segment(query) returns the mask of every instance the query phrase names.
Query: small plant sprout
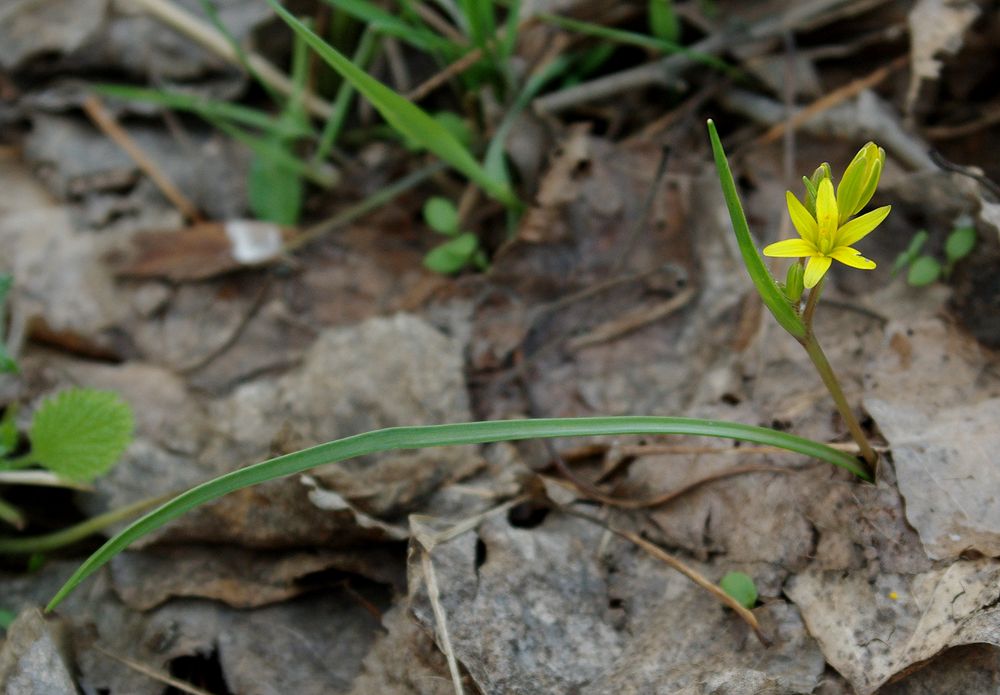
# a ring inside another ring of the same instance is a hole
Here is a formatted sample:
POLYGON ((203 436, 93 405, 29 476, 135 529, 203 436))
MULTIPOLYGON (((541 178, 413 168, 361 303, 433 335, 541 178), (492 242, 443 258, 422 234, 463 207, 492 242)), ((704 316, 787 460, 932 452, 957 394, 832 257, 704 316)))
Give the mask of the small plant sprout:
POLYGON ((907 249, 898 255, 893 266, 893 276, 909 265, 906 277, 907 283, 915 288, 929 285, 943 278, 948 279, 956 263, 969 255, 975 248, 977 241, 976 231, 972 219, 967 215, 962 215, 955 220, 952 230, 945 240, 944 249, 945 260, 943 264, 938 258, 928 253, 920 254, 929 237, 927 230, 921 230, 916 233, 907 249))
POLYGON ((806 189, 806 203, 801 203, 790 191, 785 195, 789 213, 800 238, 781 241, 767 246, 763 252, 767 256, 799 258, 798 267, 807 259, 801 274, 802 290, 799 289, 799 270, 790 271, 784 285, 779 285, 767 270, 753 242, 725 153, 713 122, 709 119, 708 128, 718 174, 744 263, 764 303, 783 327, 802 345, 811 359, 871 472, 877 470, 877 456, 849 405, 838 380, 813 331, 813 316, 822 292, 824 278, 834 259, 853 268, 874 269, 875 263, 864 257, 852 246, 876 228, 890 212, 890 206, 883 206, 859 217, 855 217, 870 201, 876 189, 885 160, 885 152, 873 143, 867 143, 849 164, 835 192, 831 167, 825 163, 816 170, 811 178, 803 178, 806 189), (801 299, 805 290, 810 290, 803 309, 801 299))

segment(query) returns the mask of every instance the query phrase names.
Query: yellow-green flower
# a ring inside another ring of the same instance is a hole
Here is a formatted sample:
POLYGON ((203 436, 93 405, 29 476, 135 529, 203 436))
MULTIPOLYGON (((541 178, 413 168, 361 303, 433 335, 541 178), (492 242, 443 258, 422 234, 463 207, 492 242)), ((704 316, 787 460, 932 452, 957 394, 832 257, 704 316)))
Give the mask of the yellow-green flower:
POLYGON ((874 230, 888 214, 892 206, 884 206, 851 220, 870 200, 878 184, 885 158, 884 150, 869 142, 862 148, 846 170, 835 194, 828 166, 818 169, 813 180, 806 179, 808 209, 789 190, 785 195, 792 222, 801 238, 784 240, 769 245, 762 251, 766 256, 808 258, 804 276, 804 286, 811 289, 821 280, 834 259, 851 267, 869 270, 877 267, 874 262, 862 256, 852 245, 874 230))

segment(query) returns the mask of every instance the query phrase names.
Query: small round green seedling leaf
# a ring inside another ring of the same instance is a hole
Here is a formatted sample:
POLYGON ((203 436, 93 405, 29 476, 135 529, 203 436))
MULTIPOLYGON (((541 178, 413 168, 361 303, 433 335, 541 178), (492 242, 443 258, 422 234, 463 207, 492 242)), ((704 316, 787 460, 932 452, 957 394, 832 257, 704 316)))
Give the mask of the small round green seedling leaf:
POLYGON ((45 400, 34 415, 29 434, 31 445, 30 460, 69 480, 89 482, 110 469, 131 442, 134 424, 132 409, 116 393, 89 389, 71 389, 45 400))
POLYGON ((908 284, 915 287, 920 287, 928 285, 938 280, 942 271, 941 265, 935 258, 925 255, 916 259, 909 268, 907 279, 908 284))
POLYGON ((465 267, 470 261, 478 248, 478 239, 473 233, 465 233, 434 248, 425 256, 423 263, 425 267, 437 273, 446 274, 457 272, 465 267))
POLYGON ((758 597, 758 593, 754 582, 752 578, 746 574, 741 572, 729 572, 724 576, 719 585, 725 593, 734 599, 746 608, 750 609, 756 604, 758 597))
POLYGON ((970 254, 976 245, 977 239, 975 228, 971 226, 962 226, 955 229, 948 235, 945 245, 945 253, 949 264, 953 264, 970 254))
POLYGON ((426 201, 423 210, 423 214, 425 221, 431 228, 440 233, 449 236, 455 236, 458 232, 459 218, 457 209, 451 201, 443 197, 435 196, 426 201))
POLYGON ((896 258, 891 271, 893 276, 915 260, 926 242, 929 236, 926 230, 919 230, 912 239, 907 249, 901 253, 896 258))

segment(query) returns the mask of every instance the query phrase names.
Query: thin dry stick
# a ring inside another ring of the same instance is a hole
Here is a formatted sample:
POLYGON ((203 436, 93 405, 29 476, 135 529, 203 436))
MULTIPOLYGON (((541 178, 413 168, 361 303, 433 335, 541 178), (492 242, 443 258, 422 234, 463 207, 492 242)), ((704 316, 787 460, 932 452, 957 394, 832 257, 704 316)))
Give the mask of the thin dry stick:
POLYGON ((687 288, 669 299, 650 308, 634 310, 617 318, 599 325, 587 333, 571 339, 566 342, 567 350, 574 351, 612 340, 632 332, 673 314, 687 305, 695 294, 694 288, 687 288))
POLYGON ((733 610, 753 631, 763 645, 770 646, 772 641, 763 631, 753 613, 726 593, 718 586, 710 581, 699 572, 668 553, 655 544, 646 540, 637 534, 617 528, 600 519, 587 514, 570 508, 559 506, 558 508, 565 513, 587 520, 631 542, 687 577, 714 596, 717 600, 733 610))
POLYGON ((420 84, 405 95, 407 99, 416 102, 421 100, 447 81, 459 75, 473 66, 483 57, 483 49, 476 47, 420 84))
POLYGON ((606 495, 592 488, 582 489, 574 480, 558 481, 568 484, 590 499, 622 509, 640 509, 661 506, 682 496, 708 483, 727 478, 745 474, 762 472, 787 474, 793 472, 794 469, 765 465, 745 465, 715 472, 690 482, 674 490, 648 498, 638 499, 621 498, 606 495))
POLYGON ((816 100, 785 121, 778 123, 753 142, 752 146, 759 146, 769 144, 782 136, 788 128, 796 128, 818 114, 835 106, 880 83, 897 70, 908 64, 909 56, 905 55, 899 57, 862 78, 857 79, 816 100))
MULTIPOLYGON (((213 27, 207 24, 169 0, 131 0, 132 4, 142 9, 231 64, 241 66, 240 58, 228 39, 213 27)), ((285 96, 289 96, 296 92, 297 88, 289 78, 259 54, 248 51, 245 53, 249 67, 268 85, 285 96)), ((322 119, 328 119, 334 112, 331 105, 311 92, 307 92, 302 95, 303 103, 311 114, 322 119)))
POLYGON ((135 163, 154 183, 168 200, 189 220, 195 222, 205 221, 203 217, 193 203, 180 191, 160 168, 128 134, 96 96, 88 95, 83 103, 83 108, 95 124, 120 147, 124 150, 135 163))
POLYGON ((93 649, 156 681, 177 689, 190 695, 215 695, 210 692, 199 688, 185 681, 176 678, 142 663, 114 653, 100 646, 95 644, 93 649))
POLYGON ((457 663, 449 636, 445 611, 440 601, 440 593, 433 564, 431 558, 431 552, 428 548, 422 552, 422 566, 427 583, 428 596, 431 603, 440 642, 440 646, 445 655, 456 695, 465 695, 457 663))

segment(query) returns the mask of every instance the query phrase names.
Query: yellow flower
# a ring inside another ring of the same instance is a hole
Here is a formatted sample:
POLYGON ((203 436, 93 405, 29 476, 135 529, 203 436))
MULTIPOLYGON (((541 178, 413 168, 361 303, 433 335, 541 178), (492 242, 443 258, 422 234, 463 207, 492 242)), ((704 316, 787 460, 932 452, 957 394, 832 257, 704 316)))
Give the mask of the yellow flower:
POLYGON ((852 267, 869 270, 877 267, 874 262, 862 256, 852 245, 874 230, 888 214, 892 206, 884 206, 851 220, 871 199, 879 180, 885 157, 884 151, 873 143, 868 143, 862 148, 846 170, 835 194, 828 167, 822 173, 817 169, 818 184, 806 178, 808 204, 815 197, 814 214, 789 191, 785 194, 792 222, 801 238, 784 240, 769 245, 762 252, 769 257, 808 258, 804 276, 804 286, 811 289, 821 280, 834 260, 852 267))

